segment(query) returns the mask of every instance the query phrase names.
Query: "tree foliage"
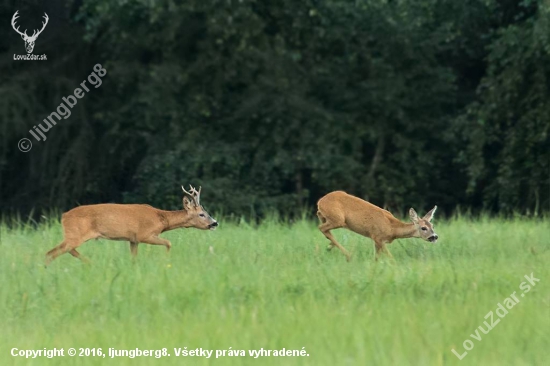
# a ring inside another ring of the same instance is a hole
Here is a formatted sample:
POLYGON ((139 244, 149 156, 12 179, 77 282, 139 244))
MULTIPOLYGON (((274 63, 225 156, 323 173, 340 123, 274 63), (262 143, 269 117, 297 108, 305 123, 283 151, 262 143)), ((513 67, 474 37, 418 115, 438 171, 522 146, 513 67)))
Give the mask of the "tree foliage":
MULTIPOLYGON (((66 6, 56 0, 47 5, 52 23, 50 35, 37 45, 50 57, 47 63, 5 61, 0 64, 0 197, 3 211, 71 207, 76 204, 111 201, 144 202, 167 208, 180 206, 179 184, 203 185, 208 208, 238 214, 256 214, 273 209, 288 213, 313 205, 319 197, 331 190, 342 189, 399 212, 412 205, 422 208, 435 203, 450 211, 458 205, 474 209, 539 211, 550 206, 549 187, 549 12, 544 2, 476 0, 463 3, 449 0, 267 1, 119 1, 87 0, 66 6), (48 133, 48 139, 24 154, 16 149, 17 141, 48 114, 91 72, 96 62, 108 69, 102 85, 77 103, 71 115, 48 133)), ((21 40, 13 32, 0 39, 2 59, 21 52, 21 40)), ((2 19, 11 17, 12 9, 6 9, 2 19)))

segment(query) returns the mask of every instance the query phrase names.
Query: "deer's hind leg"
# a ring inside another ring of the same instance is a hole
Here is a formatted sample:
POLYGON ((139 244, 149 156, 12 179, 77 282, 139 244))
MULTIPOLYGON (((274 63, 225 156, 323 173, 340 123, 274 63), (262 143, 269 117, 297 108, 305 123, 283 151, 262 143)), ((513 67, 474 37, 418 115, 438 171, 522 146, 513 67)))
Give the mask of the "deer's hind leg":
POLYGON ((75 229, 79 226, 72 220, 62 220, 62 223, 64 231, 64 240, 57 246, 46 253, 46 266, 59 256, 68 252, 73 256, 80 259, 85 262, 89 261, 79 253, 76 249, 83 243, 88 240, 98 237, 98 236, 90 230, 86 230, 83 234, 81 230, 75 229))
POLYGON ((83 256, 75 249, 71 249, 69 252, 72 256, 81 260, 85 263, 89 263, 90 262, 89 259, 83 256))
POLYGON ((331 230, 346 226, 343 220, 336 218, 332 220, 323 215, 319 210, 317 214, 321 222, 321 223, 318 227, 325 237, 330 240, 331 243, 327 249, 327 250, 331 250, 335 246, 342 251, 342 252, 346 257, 347 261, 350 261, 351 256, 346 249, 341 246, 336 240, 330 231, 331 230))
POLYGON ((85 262, 90 262, 87 258, 82 255, 75 249, 83 243, 79 242, 65 240, 54 248, 46 253, 46 265, 48 265, 55 259, 59 256, 68 252, 74 257, 79 259, 85 262))
MULTIPOLYGON (((318 227, 321 231, 321 226, 327 222, 327 219, 322 215, 320 211, 319 212, 318 210, 317 215, 321 223, 318 227)), ((335 245, 331 242, 326 249, 328 251, 332 250, 332 249, 335 245)))
POLYGON ((57 246, 52 249, 46 253, 46 265, 49 265, 54 259, 63 254, 71 250, 71 249, 66 241, 64 240, 57 246))

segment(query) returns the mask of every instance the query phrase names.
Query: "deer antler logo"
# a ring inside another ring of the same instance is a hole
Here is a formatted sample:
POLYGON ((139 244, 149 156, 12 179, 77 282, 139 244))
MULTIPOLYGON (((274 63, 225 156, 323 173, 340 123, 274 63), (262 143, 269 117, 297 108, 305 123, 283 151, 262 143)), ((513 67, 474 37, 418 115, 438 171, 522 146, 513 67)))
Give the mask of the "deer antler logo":
POLYGON ((49 20, 49 18, 45 12, 44 14, 45 22, 42 22, 42 28, 40 31, 34 30, 32 36, 28 36, 26 33, 27 29, 23 32, 19 31, 19 25, 16 29, 16 20, 19 16, 17 10, 12 18, 11 24, 14 30, 19 34, 20 34, 25 43, 26 53, 32 53, 34 48, 35 42, 37 38, 45 28, 49 20))

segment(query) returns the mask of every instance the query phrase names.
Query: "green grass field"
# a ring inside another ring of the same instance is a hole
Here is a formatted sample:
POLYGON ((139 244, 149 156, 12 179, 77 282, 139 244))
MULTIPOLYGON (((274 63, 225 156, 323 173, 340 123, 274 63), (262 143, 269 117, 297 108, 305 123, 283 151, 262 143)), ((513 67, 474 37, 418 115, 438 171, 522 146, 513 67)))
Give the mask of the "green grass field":
POLYGON ((18 229, 0 225, 0 325, 0 365, 90 365, 94 364, 133 365, 245 364, 266 365, 540 365, 548 363, 550 344, 550 223, 547 219, 457 219, 439 222, 436 217, 435 223, 440 239, 436 245, 416 239, 399 240, 388 246, 396 260, 373 261, 373 245, 370 240, 345 230, 333 231, 341 244, 354 254, 349 264, 337 249, 325 251, 328 242, 316 228, 317 222, 305 220, 289 225, 270 220, 259 226, 224 223, 214 232, 184 229, 162 234, 174 244, 168 256, 163 247, 140 244, 137 262, 131 261, 128 242, 89 241, 79 251, 92 261, 88 266, 66 253, 45 269, 43 262, 44 253, 62 241, 61 227, 57 221, 33 227, 20 225, 18 229), (126 349, 167 349, 170 357, 111 358, 66 356, 69 347, 79 348, 126 349), (488 334, 479 333, 481 342, 469 336, 485 321, 484 317, 515 291, 519 301, 488 334), (175 357, 174 348, 244 351, 248 356, 202 357, 175 357), (11 349, 40 349, 65 348, 65 357, 28 359, 11 356, 11 349), (306 349, 308 357, 250 357, 247 350, 306 349), (520 285, 531 272, 540 281, 522 298, 520 285), (463 341, 470 339, 474 346, 461 361, 450 351, 465 352, 463 341))

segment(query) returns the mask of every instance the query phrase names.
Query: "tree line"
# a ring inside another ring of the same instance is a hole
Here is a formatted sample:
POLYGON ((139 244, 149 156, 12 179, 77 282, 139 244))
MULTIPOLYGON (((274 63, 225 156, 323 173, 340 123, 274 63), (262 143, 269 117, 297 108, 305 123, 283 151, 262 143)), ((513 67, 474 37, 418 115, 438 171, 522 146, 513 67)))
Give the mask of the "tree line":
POLYGON ((48 55, 48 61, 14 61, 12 55, 25 53, 22 40, 10 28, 0 41, 0 211, 7 213, 68 209, 80 204, 107 202, 142 202, 162 208, 181 208, 181 184, 203 185, 203 201, 210 211, 252 216, 275 210, 287 215, 311 208, 326 192, 341 189, 401 213, 412 205, 421 211, 436 204, 449 213, 458 208, 475 211, 539 213, 550 208, 550 5, 547 1, 475 0, 468 1, 438 0, 327 0, 161 1, 157 2, 87 0, 72 2, 10 2, 1 13, 5 25, 18 9, 20 23, 39 26, 44 11, 51 21, 36 42, 35 53, 48 55), (106 70, 101 87, 91 91, 73 107, 69 118, 63 120, 26 154, 17 149, 18 141, 52 112, 100 62, 106 70))

